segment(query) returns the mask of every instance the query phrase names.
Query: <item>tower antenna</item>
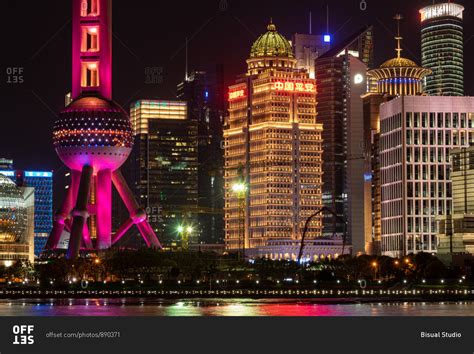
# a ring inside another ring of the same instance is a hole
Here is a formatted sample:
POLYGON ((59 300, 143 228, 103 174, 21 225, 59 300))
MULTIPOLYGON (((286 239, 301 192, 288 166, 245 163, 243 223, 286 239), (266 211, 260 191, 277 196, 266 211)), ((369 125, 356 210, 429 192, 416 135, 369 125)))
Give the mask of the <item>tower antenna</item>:
POLYGON ((326 8, 327 12, 326 10, 327 19, 326 19, 327 21, 326 26, 327 24, 326 33, 327 34, 329 34, 329 5, 327 4, 326 8))
POLYGON ((186 36, 185 41, 185 81, 188 81, 188 39, 186 36))
POLYGON ((401 41, 403 38, 400 34, 400 22, 403 18, 404 17, 400 14, 396 14, 394 18, 397 22, 397 35, 395 38, 397 42, 397 46, 396 50, 397 54, 397 58, 399 58, 401 57, 401 53, 403 49, 401 47, 401 41))
POLYGON ((312 13, 310 10, 309 15, 309 33, 311 36, 312 32, 312 13))

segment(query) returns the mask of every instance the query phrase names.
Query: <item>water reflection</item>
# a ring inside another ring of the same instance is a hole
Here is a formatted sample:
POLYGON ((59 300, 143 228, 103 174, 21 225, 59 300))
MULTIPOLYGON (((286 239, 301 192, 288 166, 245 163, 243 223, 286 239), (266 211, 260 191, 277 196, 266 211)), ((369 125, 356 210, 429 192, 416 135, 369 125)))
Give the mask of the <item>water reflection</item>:
POLYGON ((263 300, 241 299, 186 299, 178 300, 123 298, 121 299, 42 299, 0 300, 0 316, 474 316, 474 302, 440 302, 436 303, 420 302, 376 303, 353 303, 337 304, 303 301, 296 299, 279 299, 263 300))

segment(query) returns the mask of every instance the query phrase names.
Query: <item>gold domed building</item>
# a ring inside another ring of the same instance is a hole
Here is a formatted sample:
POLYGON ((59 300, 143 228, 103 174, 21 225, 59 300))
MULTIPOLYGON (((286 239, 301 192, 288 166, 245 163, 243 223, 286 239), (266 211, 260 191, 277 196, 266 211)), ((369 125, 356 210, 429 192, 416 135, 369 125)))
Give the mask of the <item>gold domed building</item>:
MULTIPOLYGON (((229 115, 224 131, 225 149, 225 243, 228 250, 240 251, 247 257, 265 257, 273 259, 297 259, 302 232, 306 219, 322 206, 322 166, 322 125, 316 122, 316 81, 310 78, 308 72, 296 68, 296 60, 290 42, 278 32, 275 24, 270 23, 264 33, 252 45, 247 63, 248 71, 229 88, 229 115)), ((321 219, 315 219, 310 225, 307 234, 307 244, 303 257, 313 260, 321 258, 334 257, 341 253, 342 247, 333 247, 331 241, 318 239, 321 235, 321 219), (318 242, 325 243, 324 251, 318 242)))
POLYGON ((284 71, 292 71, 296 66, 297 61, 294 56, 293 49, 289 41, 276 30, 276 26, 271 22, 267 27, 267 32, 261 35, 254 43, 251 48, 250 57, 247 61, 249 75, 257 75, 269 68, 273 68, 284 71))
MULTIPOLYGON (((419 95, 423 93, 423 79, 432 72, 430 69, 424 68, 417 65, 416 63, 409 59, 401 57, 401 43, 402 37, 400 36, 399 27, 398 28, 398 34, 395 38, 397 41, 397 57, 386 61, 379 68, 368 71, 367 75, 376 81, 376 92, 385 94, 389 96, 408 95, 419 95)), ((402 16, 396 16, 395 19, 400 20, 402 16)))

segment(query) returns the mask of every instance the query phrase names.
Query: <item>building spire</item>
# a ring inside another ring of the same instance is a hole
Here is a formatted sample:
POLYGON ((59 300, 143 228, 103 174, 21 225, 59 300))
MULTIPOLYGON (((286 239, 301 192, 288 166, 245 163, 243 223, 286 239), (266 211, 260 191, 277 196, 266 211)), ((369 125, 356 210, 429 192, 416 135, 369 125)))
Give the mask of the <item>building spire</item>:
POLYGON ((403 49, 401 47, 401 41, 403 38, 400 34, 400 22, 403 18, 404 17, 400 14, 396 14, 394 18, 397 22, 397 35, 395 38, 397 42, 397 46, 396 50, 397 54, 397 58, 399 58, 401 57, 401 53, 403 49))

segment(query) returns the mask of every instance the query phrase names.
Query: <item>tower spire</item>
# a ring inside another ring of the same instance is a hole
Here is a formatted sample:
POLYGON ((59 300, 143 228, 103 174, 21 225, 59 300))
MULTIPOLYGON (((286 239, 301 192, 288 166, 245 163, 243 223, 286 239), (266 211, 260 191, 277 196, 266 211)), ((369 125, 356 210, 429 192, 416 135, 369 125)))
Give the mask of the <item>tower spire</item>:
POLYGON ((309 33, 311 36, 312 32, 312 13, 310 10, 309 15, 309 33))
POLYGON ((188 71, 189 73, 188 66, 188 37, 186 37, 185 40, 185 81, 188 81, 188 71))
POLYGON ((397 22, 397 35, 395 38, 397 42, 397 46, 396 50, 397 54, 397 58, 399 58, 401 57, 401 53, 403 49, 401 47, 401 41, 403 38, 400 34, 400 22, 403 18, 404 17, 400 14, 396 14, 394 18, 397 22))

